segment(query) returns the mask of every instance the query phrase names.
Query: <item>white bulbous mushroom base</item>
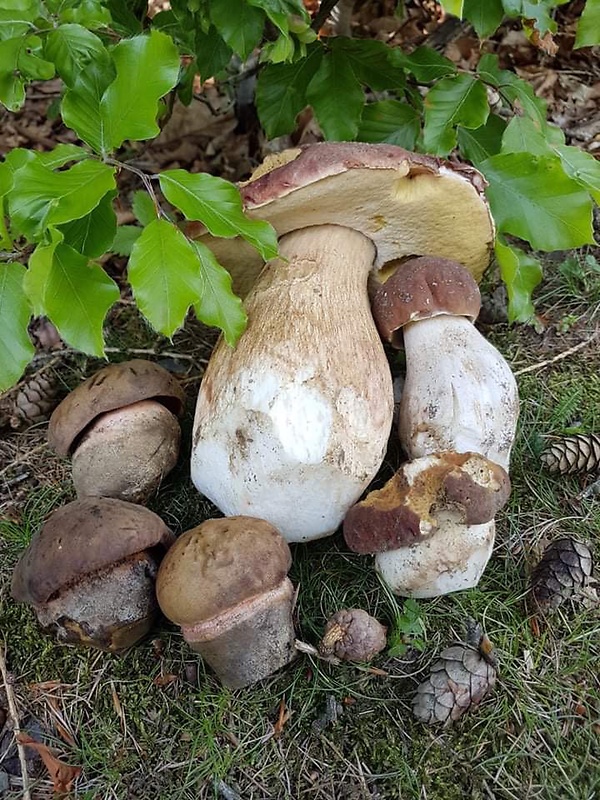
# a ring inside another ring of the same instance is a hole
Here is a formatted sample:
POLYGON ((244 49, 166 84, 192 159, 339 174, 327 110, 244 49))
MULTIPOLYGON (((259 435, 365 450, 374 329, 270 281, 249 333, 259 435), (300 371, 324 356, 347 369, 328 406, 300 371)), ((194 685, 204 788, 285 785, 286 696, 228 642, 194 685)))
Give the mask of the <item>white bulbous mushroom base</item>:
POLYGON ((395 595, 417 598, 431 598, 471 588, 477 585, 492 554, 495 536, 495 522, 469 526, 446 519, 432 536, 426 539, 411 545, 377 554, 375 558, 376 570, 395 595))
POLYGON ((332 535, 377 472, 383 460, 392 423, 393 395, 389 366, 371 315, 366 286, 375 251, 370 240, 358 232, 333 225, 312 227, 285 235, 280 242, 281 259, 268 263, 246 301, 249 325, 234 350, 221 341, 215 350, 201 384, 195 416, 190 475, 197 488, 227 515, 249 515, 269 521, 290 543, 332 535))

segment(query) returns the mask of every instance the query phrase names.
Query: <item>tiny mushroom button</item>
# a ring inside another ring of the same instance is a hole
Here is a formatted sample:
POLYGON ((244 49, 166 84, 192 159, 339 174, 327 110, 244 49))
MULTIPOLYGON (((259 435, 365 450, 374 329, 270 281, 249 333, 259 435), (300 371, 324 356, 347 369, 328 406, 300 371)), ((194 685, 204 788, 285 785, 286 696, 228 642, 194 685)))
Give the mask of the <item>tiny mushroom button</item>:
POLYGON ((49 442, 58 455, 72 455, 72 477, 78 496, 108 496, 144 504, 158 487, 162 479, 175 465, 178 457, 181 433, 177 418, 184 410, 184 393, 176 379, 161 367, 149 361, 138 359, 107 366, 85 381, 67 396, 55 410, 51 418, 48 433, 49 442))
POLYGON ((164 615, 181 627, 185 640, 213 669, 224 685, 230 688, 240 688, 263 679, 292 660, 296 654, 292 612, 295 593, 287 574, 292 562, 289 546, 277 530, 267 522, 255 518, 240 516, 208 520, 183 534, 162 562, 157 579, 157 598, 164 615))
POLYGON ((175 539, 159 516, 144 507, 112 498, 90 497, 74 501, 54 511, 23 553, 13 573, 12 594, 17 601, 31 604, 41 625, 57 635, 58 640, 92 646, 111 651, 118 651, 131 646, 149 631, 159 611, 155 595, 155 579, 161 557, 175 539))
POLYGON ((484 192, 485 181, 475 169, 408 152, 396 146, 353 143, 320 143, 288 151, 266 161, 240 189, 246 214, 269 221, 279 234, 280 257, 263 266, 239 241, 216 240, 204 233, 201 238, 234 275, 234 285, 247 292, 248 327, 234 350, 221 341, 214 351, 200 387, 194 424, 191 473, 195 486, 226 514, 250 514, 270 521, 288 541, 304 541, 332 534, 377 472, 383 459, 392 422, 393 394, 389 366, 370 311, 368 287, 369 275, 383 281, 388 261, 426 253, 461 260, 478 279, 488 263, 494 230, 484 192))

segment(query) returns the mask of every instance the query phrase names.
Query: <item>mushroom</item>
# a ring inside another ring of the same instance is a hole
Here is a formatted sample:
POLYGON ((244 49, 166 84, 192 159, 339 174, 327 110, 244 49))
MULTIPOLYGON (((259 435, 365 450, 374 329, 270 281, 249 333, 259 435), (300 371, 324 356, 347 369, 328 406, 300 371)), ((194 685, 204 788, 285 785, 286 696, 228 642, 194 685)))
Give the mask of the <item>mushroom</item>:
POLYGON ((353 608, 339 610, 327 621, 323 637, 319 645, 319 652, 322 656, 327 657, 332 655, 342 660, 360 662, 369 661, 385 648, 387 628, 362 609, 353 608))
POLYGON ((177 416, 183 412, 184 393, 176 379, 160 366, 148 361, 137 359, 103 368, 69 394, 55 410, 50 420, 48 438, 53 449, 61 456, 72 455, 72 478, 78 496, 107 496, 144 504, 158 487, 163 477, 175 466, 178 457, 181 433, 177 416))
POLYGON ((56 634, 59 640, 87 645, 114 652, 130 647, 149 631, 158 613, 158 607, 155 595, 155 579, 161 557, 175 539, 159 516, 144 507, 116 499, 90 497, 74 501, 53 512, 22 555, 13 573, 12 594, 17 601, 30 604, 44 628, 56 634))
MULTIPOLYGON (((388 261, 423 252, 460 259, 479 278, 488 262, 494 231, 483 192, 484 180, 474 169, 411 153, 394 146, 351 143, 321 143, 288 151, 265 163, 240 189, 247 214, 272 222, 279 235, 280 257, 266 264, 246 299, 248 326, 234 351, 222 339, 213 353, 200 388, 194 424, 191 471, 194 485, 226 514, 248 514, 268 520, 290 541, 303 541, 332 534, 380 468, 392 423, 393 395, 389 366, 369 309, 367 283, 370 272, 380 270, 388 261)), ((201 238, 236 277, 245 272, 243 290, 251 286, 262 266, 243 244, 205 236, 201 238)))
POLYGON ((349 549, 359 553, 379 553, 412 544, 435 535, 447 522, 458 523, 463 527, 490 522, 508 499, 510 491, 510 480, 504 469, 477 453, 464 453, 444 452, 404 463, 382 489, 372 491, 364 500, 354 505, 347 514, 343 524, 344 537, 349 549))
POLYGON ((403 339, 406 356, 406 377, 400 402, 399 435, 403 447, 411 459, 442 451, 479 452, 508 471, 510 454, 515 435, 519 409, 517 384, 509 366, 500 353, 472 324, 480 310, 480 295, 478 286, 467 270, 459 264, 442 258, 423 257, 407 260, 374 293, 372 299, 373 314, 383 338, 399 348, 403 339))
POLYGON ((165 557, 158 573, 156 589, 159 604, 165 616, 181 627, 183 635, 190 647, 199 653, 228 688, 240 688, 261 680, 291 661, 296 654, 292 612, 295 595, 294 588, 287 576, 291 561, 289 546, 277 530, 266 521, 243 516, 208 520, 183 534, 165 557))

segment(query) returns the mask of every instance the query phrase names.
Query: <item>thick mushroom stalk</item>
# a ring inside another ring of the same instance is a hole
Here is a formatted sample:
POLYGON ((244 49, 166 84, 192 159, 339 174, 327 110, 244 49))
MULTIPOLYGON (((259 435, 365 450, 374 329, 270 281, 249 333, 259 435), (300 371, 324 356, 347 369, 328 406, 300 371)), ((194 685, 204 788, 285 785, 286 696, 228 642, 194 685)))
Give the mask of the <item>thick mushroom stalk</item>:
POLYGON ((214 352, 200 388, 195 419, 191 474, 196 487, 226 514, 244 514, 269 520, 290 541, 302 541, 331 534, 337 529, 349 507, 357 500, 381 465, 392 422, 393 402, 390 369, 371 315, 366 287, 375 254, 372 242, 359 232, 334 225, 322 225, 289 233, 280 240, 281 258, 268 264, 246 300, 250 325, 234 351, 221 341, 214 352))

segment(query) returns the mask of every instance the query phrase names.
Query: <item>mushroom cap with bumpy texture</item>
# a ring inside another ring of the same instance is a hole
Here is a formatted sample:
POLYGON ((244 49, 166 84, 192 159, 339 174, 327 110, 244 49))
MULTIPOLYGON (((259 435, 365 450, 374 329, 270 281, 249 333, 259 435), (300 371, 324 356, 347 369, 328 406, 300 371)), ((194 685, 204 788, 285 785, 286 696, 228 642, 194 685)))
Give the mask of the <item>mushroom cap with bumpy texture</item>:
POLYGON ((73 501, 53 512, 22 555, 13 573, 12 594, 17 601, 36 605, 47 601, 62 588, 76 582, 86 575, 94 573, 138 553, 157 546, 167 549, 174 540, 173 535, 159 516, 144 507, 116 499, 96 497, 73 501))
MULTIPOLYGON (((372 241, 376 249, 373 267, 379 271, 388 261, 420 255, 432 255, 461 261, 478 280, 488 264, 494 239, 494 226, 484 192, 486 182, 481 173, 469 166, 411 152, 395 145, 342 142, 322 142, 288 150, 268 158, 240 188, 243 205, 248 216, 269 221, 280 237, 291 231, 318 225, 335 224, 358 231, 372 241)), ((237 240, 214 239, 198 223, 190 223, 189 234, 197 236, 211 248, 221 263, 233 273, 236 290, 246 294, 262 268, 262 261, 252 247, 237 240)))
POLYGON ((448 259, 423 256, 400 263, 388 280, 377 286, 371 297, 372 313, 381 336, 396 346, 400 344, 398 331, 406 324, 440 315, 464 316, 473 321, 478 317, 481 304, 481 295, 477 284, 471 273, 460 264, 448 259))
POLYGON ((156 590, 159 604, 166 617, 182 626, 193 625, 215 617, 245 601, 278 587, 286 577, 291 564, 291 553, 288 545, 276 528, 263 520, 244 515, 208 520, 183 534, 163 559, 157 578, 156 590))
POLYGON ((53 412, 49 423, 48 436, 49 443, 58 455, 64 456, 68 454, 77 438, 92 421, 101 414, 144 400, 153 399, 167 407, 174 415, 180 415, 183 411, 185 400, 184 392, 176 378, 157 364, 143 359, 135 359, 125 362, 107 366, 85 381, 68 395, 53 412))

